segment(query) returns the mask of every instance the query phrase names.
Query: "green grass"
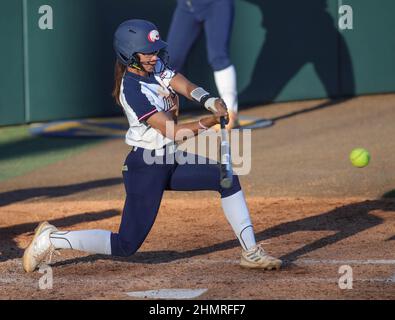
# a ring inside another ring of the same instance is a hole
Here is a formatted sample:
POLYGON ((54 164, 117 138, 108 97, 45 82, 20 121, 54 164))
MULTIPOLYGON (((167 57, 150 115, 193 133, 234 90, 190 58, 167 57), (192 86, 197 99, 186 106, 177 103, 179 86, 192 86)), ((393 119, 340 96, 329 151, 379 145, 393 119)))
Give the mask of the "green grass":
POLYGON ((22 125, 20 126, 16 126, 0 128, 0 145, 3 144, 25 139, 29 137, 30 136, 29 131, 29 129, 27 125, 22 125))
POLYGON ((37 169, 70 157, 98 144, 105 140, 101 139, 79 138, 63 138, 47 137, 31 136, 28 125, 0 128, 0 182, 14 177, 23 175, 37 169))

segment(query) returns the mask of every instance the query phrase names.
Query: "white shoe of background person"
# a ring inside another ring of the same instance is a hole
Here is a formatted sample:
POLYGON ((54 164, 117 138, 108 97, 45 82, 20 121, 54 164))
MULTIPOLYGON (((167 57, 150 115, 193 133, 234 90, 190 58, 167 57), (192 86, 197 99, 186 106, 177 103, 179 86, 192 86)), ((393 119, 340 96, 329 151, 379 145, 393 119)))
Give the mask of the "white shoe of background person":
POLYGON ((23 267, 26 272, 33 272, 37 268, 39 264, 49 256, 51 258, 53 253, 56 252, 55 249, 50 240, 50 234, 59 230, 55 226, 51 225, 47 222, 41 222, 35 230, 35 234, 33 239, 29 246, 26 249, 23 256, 23 267))
POLYGON ((247 251, 243 249, 241 259, 240 265, 245 268, 252 268, 268 270, 276 269, 279 270, 282 264, 282 261, 267 254, 261 245, 257 245, 247 251))

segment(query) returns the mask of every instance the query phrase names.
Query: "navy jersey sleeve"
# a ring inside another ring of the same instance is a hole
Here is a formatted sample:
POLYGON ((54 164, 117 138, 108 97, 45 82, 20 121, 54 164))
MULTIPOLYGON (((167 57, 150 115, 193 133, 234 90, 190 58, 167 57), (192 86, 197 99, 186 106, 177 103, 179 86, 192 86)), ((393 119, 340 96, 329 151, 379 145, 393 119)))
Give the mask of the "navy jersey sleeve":
POLYGON ((131 108, 137 117, 138 121, 142 122, 145 121, 154 114, 158 112, 157 108, 153 105, 145 94, 141 90, 141 86, 138 82, 131 80, 125 79, 124 82, 123 95, 125 100, 127 104, 125 107, 131 108))

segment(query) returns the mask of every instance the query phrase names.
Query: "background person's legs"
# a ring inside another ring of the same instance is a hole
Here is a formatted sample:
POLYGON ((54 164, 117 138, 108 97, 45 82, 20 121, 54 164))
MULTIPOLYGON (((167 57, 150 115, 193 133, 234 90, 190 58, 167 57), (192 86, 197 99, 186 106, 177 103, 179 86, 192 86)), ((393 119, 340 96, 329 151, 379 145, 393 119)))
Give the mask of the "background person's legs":
POLYGON ((193 14, 179 7, 177 7, 174 13, 169 31, 167 40, 168 44, 169 59, 170 67, 175 69, 178 72, 180 72, 184 65, 187 56, 193 44, 196 40, 200 32, 201 32, 202 26, 195 18, 193 14))
POLYGON ((208 58, 211 66, 214 71, 214 79, 220 96, 225 102, 228 108, 230 116, 230 127, 237 125, 238 102, 237 93, 237 84, 236 71, 231 61, 229 51, 234 14, 234 6, 233 1, 222 1, 217 1, 212 4, 204 24, 205 32, 207 40, 207 46, 208 58))
POLYGON ((234 14, 234 7, 232 1, 221 1, 216 1, 210 6, 210 10, 207 10, 204 22, 204 28, 207 41, 207 50, 209 63, 214 71, 218 71, 223 70, 230 66, 231 62, 229 54, 229 50, 234 14))

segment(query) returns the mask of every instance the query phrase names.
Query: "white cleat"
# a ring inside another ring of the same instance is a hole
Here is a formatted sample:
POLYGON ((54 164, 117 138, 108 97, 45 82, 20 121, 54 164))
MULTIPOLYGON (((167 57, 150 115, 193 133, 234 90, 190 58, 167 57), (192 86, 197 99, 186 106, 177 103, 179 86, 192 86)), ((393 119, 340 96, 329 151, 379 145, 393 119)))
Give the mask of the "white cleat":
POLYGON ((29 246, 26 249, 23 256, 23 267, 26 272, 32 272, 36 269, 38 265, 50 255, 50 259, 55 251, 56 253, 55 249, 50 240, 50 234, 59 230, 55 226, 51 225, 47 222, 41 222, 35 230, 35 234, 33 239, 29 246))
POLYGON ((247 251, 243 250, 242 253, 240 265, 245 268, 252 268, 259 269, 270 270, 274 269, 279 270, 282 264, 282 261, 267 254, 261 245, 257 245, 247 251))

